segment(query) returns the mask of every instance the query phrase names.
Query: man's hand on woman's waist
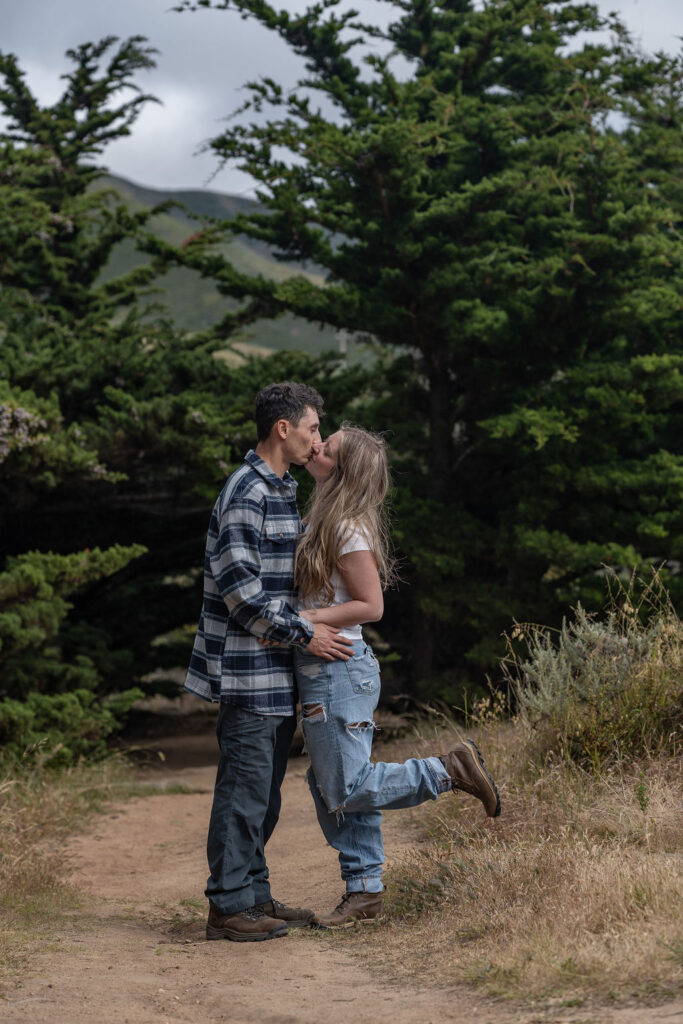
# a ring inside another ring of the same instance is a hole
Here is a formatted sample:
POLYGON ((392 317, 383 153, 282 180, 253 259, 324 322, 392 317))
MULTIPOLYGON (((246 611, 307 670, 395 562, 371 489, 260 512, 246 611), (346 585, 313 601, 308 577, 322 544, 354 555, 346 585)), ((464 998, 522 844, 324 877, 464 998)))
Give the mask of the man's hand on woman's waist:
POLYGON ((353 651, 354 641, 342 636, 337 628, 320 623, 315 623, 313 636, 304 649, 309 653, 325 660, 349 660, 353 651))
MULTIPOLYGON (((349 660, 353 651, 354 641, 341 635, 339 629, 318 622, 314 627, 313 636, 304 648, 308 653, 326 660, 349 660)), ((278 641, 273 641, 263 638, 257 638, 260 644, 267 647, 280 645, 278 641)))

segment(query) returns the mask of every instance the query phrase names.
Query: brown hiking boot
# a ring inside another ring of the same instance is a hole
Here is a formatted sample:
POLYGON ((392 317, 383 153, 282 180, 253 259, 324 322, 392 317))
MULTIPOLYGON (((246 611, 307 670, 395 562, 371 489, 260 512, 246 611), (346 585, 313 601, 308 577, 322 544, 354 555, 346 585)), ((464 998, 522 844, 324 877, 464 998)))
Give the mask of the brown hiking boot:
POLYGON ((256 941, 262 941, 286 935, 288 931, 286 923, 269 917, 259 908, 255 906, 232 915, 222 915, 210 904, 209 913, 206 929, 206 940, 225 939, 241 942, 256 941))
POLYGON ((261 910, 271 918, 286 923, 288 928, 301 927, 306 927, 312 923, 315 915, 313 911, 308 909, 295 908, 291 908, 274 899, 255 906, 261 910))
POLYGON ((338 906, 329 915, 315 915, 313 923, 323 929, 350 928, 358 924, 374 924, 376 918, 382 910, 382 893, 346 892, 338 906))
POLYGON ((451 779, 453 790, 461 790, 474 796, 482 802, 489 817, 498 817, 501 812, 500 796, 494 780, 485 767, 483 758, 474 742, 468 739, 455 745, 447 754, 439 757, 451 779))

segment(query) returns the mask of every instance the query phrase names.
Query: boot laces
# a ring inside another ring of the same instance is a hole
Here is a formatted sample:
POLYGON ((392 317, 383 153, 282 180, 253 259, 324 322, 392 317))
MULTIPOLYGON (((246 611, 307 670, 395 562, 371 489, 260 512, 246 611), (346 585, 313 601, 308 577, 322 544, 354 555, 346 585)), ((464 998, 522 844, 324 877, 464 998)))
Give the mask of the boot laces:
POLYGON ((343 894, 340 902, 335 909, 335 913, 337 911, 344 912, 346 908, 345 905, 350 902, 352 895, 358 895, 358 893, 348 892, 348 891, 343 894))
POLYGON ((252 921, 260 920, 266 917, 266 915, 260 907, 254 906, 249 908, 248 908, 241 912, 241 916, 252 921))

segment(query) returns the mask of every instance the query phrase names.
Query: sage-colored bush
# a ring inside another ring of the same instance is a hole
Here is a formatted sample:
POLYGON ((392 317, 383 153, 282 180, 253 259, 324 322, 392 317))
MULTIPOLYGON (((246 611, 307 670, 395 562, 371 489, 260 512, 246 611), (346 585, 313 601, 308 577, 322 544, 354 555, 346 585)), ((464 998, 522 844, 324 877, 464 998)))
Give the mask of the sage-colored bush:
POLYGON ((565 619, 559 632, 542 626, 519 623, 511 633, 509 655, 504 667, 519 716, 527 728, 532 750, 542 758, 552 753, 597 770, 607 764, 643 757, 662 751, 674 752, 680 743, 683 714, 683 627, 658 574, 648 584, 635 577, 627 588, 619 584, 612 592, 603 617, 589 615, 579 603, 571 620, 565 619), (521 656, 513 645, 520 640, 527 650, 521 656))

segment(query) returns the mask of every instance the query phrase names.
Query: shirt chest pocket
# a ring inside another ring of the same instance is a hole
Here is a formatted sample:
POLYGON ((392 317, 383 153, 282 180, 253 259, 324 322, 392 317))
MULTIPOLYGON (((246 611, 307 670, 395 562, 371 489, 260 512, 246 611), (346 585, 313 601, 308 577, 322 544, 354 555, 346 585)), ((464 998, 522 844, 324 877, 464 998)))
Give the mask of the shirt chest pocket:
POLYGON ((299 538, 300 532, 299 522, 295 520, 284 519, 278 521, 266 522, 262 538, 262 549, 275 555, 289 553, 293 553, 299 538))

